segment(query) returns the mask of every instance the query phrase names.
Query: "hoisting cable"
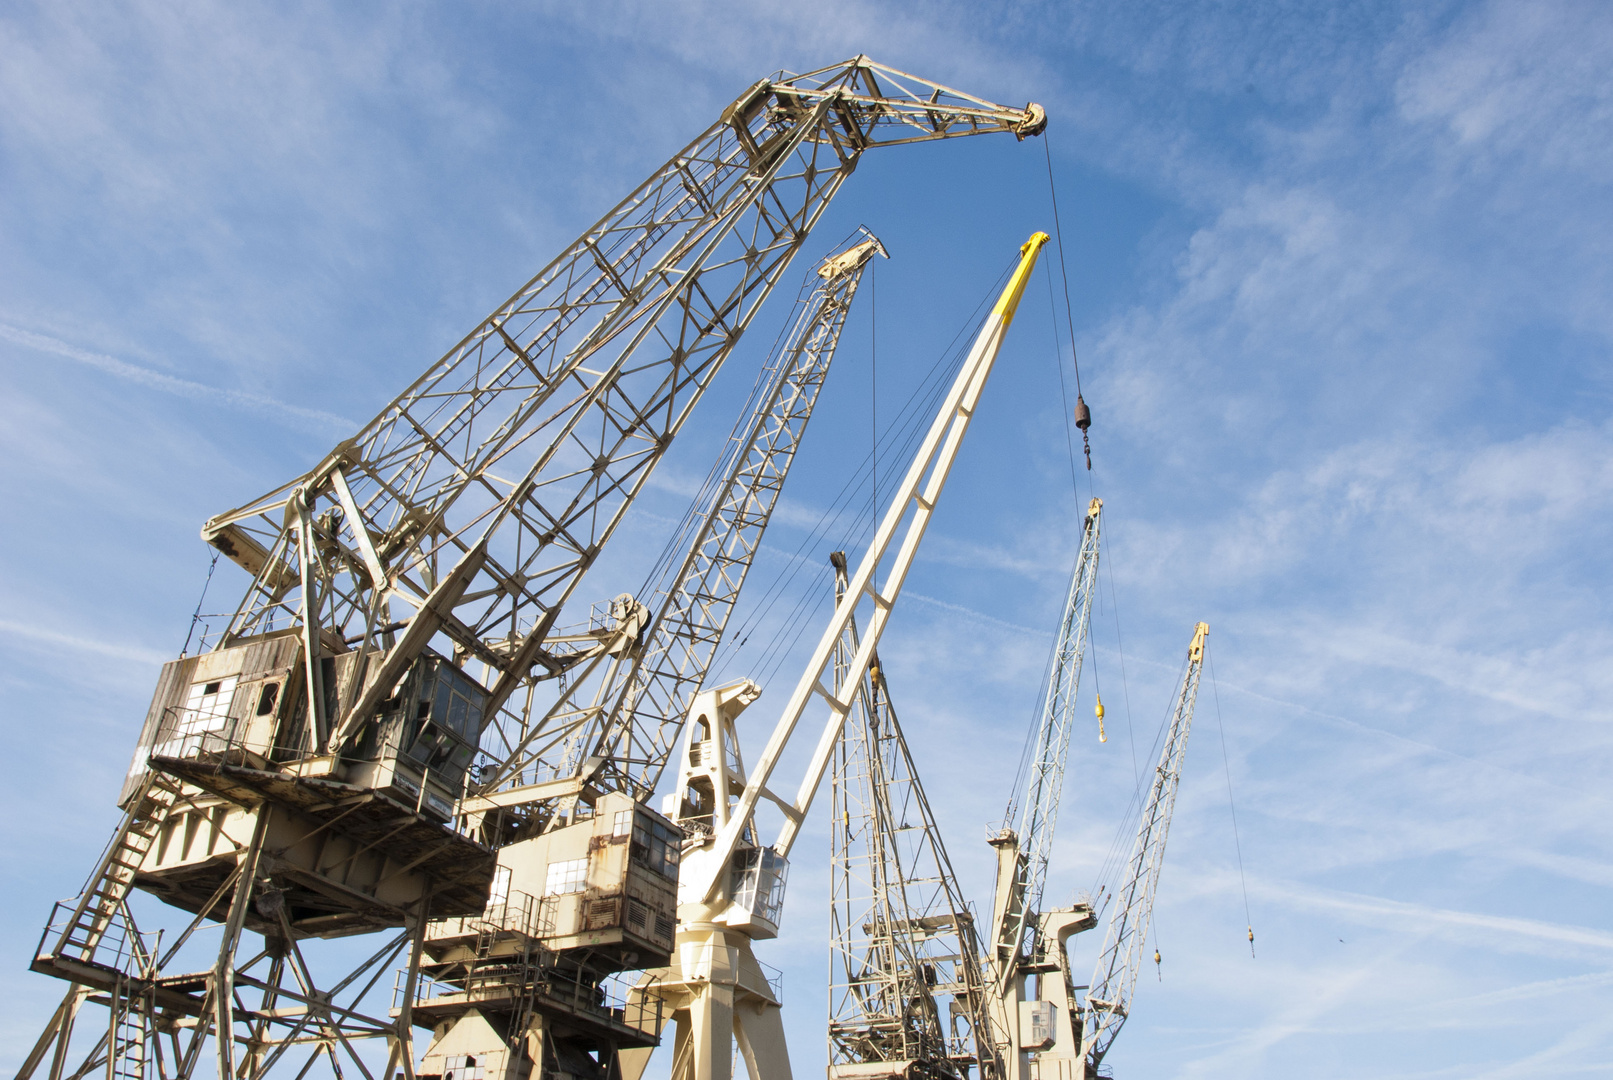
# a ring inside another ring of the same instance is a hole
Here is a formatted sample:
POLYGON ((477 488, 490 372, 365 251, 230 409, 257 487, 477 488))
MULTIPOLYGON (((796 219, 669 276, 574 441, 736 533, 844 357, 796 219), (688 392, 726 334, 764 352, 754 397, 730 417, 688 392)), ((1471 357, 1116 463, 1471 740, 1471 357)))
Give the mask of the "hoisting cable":
MULTIPOLYGON (((692 531, 709 513, 725 478, 730 473, 734 459, 749 449, 743 438, 776 382, 787 375, 785 367, 789 359, 780 347, 786 336, 795 326, 815 287, 810 281, 800 287, 792 313, 781 326, 748 395, 720 452, 635 595, 641 597, 665 594, 677 584, 669 580, 680 556, 689 548, 692 531)), ((836 246, 841 248, 856 234, 855 230, 836 246)))
POLYGON ((1084 452, 1088 471, 1092 470, 1088 432, 1091 422, 1090 411, 1082 396, 1078 360, 1073 329, 1073 316, 1070 303, 1067 267, 1056 194, 1056 187, 1051 160, 1050 144, 1044 136, 1043 140, 1059 255, 1061 277, 1065 296, 1066 316, 1077 389, 1077 401, 1074 413, 1075 424, 1082 432, 1084 452))
MULTIPOLYGON (((805 553, 834 530, 851 504, 851 498, 860 486, 861 472, 871 464, 871 456, 852 472, 829 507, 823 511, 792 554, 786 554, 787 563, 773 577, 756 606, 724 638, 714 669, 713 679, 721 677, 806 566, 817 566, 805 553)), ((967 342, 963 340, 971 329, 978 330, 982 314, 994 294, 989 291, 961 326, 882 435, 888 453, 909 454, 925 430, 924 422, 934 411, 965 357, 967 342)), ((809 603, 815 612, 826 594, 822 589, 805 590, 794 606, 791 617, 763 651, 759 666, 765 666, 780 643, 780 634, 801 620, 796 616, 809 603)), ((851 539, 868 531, 874 520, 866 508, 856 514, 837 548, 849 549, 851 539)), ((998 290, 1014 266, 1010 261, 994 285, 998 290)), ((796 638, 802 632, 797 625, 796 638)))
MULTIPOLYGON (((768 589, 762 606, 747 619, 738 643, 725 659, 721 673, 777 602, 783 599, 790 584, 809 565, 814 567, 813 581, 819 581, 828 570, 805 556, 806 549, 834 529, 854 503, 852 497, 860 487, 860 476, 873 460, 870 454, 843 486, 833 503, 825 510, 791 558, 793 563, 787 573, 782 570, 768 589)), ((884 436, 886 443, 896 442, 895 452, 906 457, 922 434, 924 414, 933 412, 964 356, 961 351, 950 359, 944 354, 909 399, 884 436)), ((774 633, 755 664, 759 671, 776 670, 821 608, 828 595, 826 590, 812 587, 800 593, 789 616, 774 633), (793 627, 794 634, 782 648, 783 636, 793 627)), ((858 545, 875 523, 871 505, 863 503, 833 546, 841 551, 858 545)))
MULTIPOLYGON (((761 603, 727 639, 739 642, 734 648, 742 648, 759 620, 767 614, 804 565, 818 565, 804 555, 826 530, 834 527, 851 504, 849 500, 858 488, 862 470, 870 461, 866 459, 850 474, 830 506, 824 510, 790 558, 794 564, 788 572, 781 570, 765 590, 761 603)), ((955 355, 952 351, 971 326, 967 322, 958 331, 948 349, 936 361, 900 411, 897 420, 885 433, 886 442, 897 437, 906 446, 912 442, 913 410, 928 405, 933 412, 933 402, 939 401, 946 379, 955 373, 963 358, 961 348, 955 355)), ((974 313, 975 321, 987 302, 983 300, 974 313)), ((1010 267, 1001 276, 1006 277, 1010 267)))
MULTIPOLYGON (((1109 577, 1110 604, 1116 626, 1117 643, 1123 691, 1123 702, 1125 709, 1130 750, 1134 776, 1134 790, 1140 793, 1140 772, 1136 749, 1134 729, 1129 700, 1129 688, 1124 658, 1123 641, 1118 611, 1118 601, 1113 579, 1112 565, 1107 561, 1103 567, 1109 577)), ((1113 557, 1111 544, 1111 563, 1113 557)), ((1115 532, 1111 526, 1111 535, 1115 532)))
POLYGON ((870 459, 873 517, 877 520, 879 512, 877 464, 878 442, 877 404, 877 265, 870 265, 870 386, 871 446, 870 459))
POLYGON ((1216 705, 1218 728, 1223 755, 1229 801, 1241 887, 1246 913, 1247 936, 1251 952, 1251 958, 1255 958, 1254 934, 1241 855, 1241 842, 1239 838, 1230 774, 1230 767, 1213 665, 1213 659, 1206 648, 1206 656, 1212 679, 1212 695, 1216 705))
MULTIPOLYGON (((756 662, 757 669, 764 672, 763 681, 768 680, 792 651, 809 624, 814 624, 830 593, 822 588, 809 588, 798 597, 788 618, 781 623, 756 662), (793 632, 786 644, 783 637, 793 628, 793 632)), ((932 412, 941 398, 948 380, 938 380, 925 397, 917 399, 919 407, 906 409, 886 435, 887 443, 899 438, 895 450, 901 456, 908 456, 925 430, 920 422, 925 412, 932 412)), ((820 523, 794 556, 795 564, 782 584, 787 587, 805 566, 816 565, 801 552, 813 539, 835 527, 853 503, 850 497, 858 488, 863 469, 859 467, 829 511, 820 516, 820 523)), ((833 545, 837 551, 860 547, 875 523, 872 504, 864 503, 833 545)), ((782 588, 775 593, 770 588, 771 598, 752 620, 752 627, 786 594, 782 588)), ((828 571, 825 566, 817 566, 811 580, 818 583, 828 571)), ((872 460, 865 457, 865 466, 872 460)))
POLYGON ((1068 401, 1062 366, 1062 343, 1057 326, 1057 312, 1053 281, 1053 276, 1050 271, 1047 275, 1052 330, 1055 339, 1054 362, 1059 381, 1064 417, 1064 424, 1072 482, 1076 497, 1079 503, 1079 482, 1073 454, 1073 441, 1070 436, 1070 430, 1072 413, 1068 401))
POLYGON ((181 659, 187 655, 196 627, 200 620, 202 606, 219 559, 220 553, 216 549, 212 555, 202 591, 196 606, 184 646, 180 654, 181 659))

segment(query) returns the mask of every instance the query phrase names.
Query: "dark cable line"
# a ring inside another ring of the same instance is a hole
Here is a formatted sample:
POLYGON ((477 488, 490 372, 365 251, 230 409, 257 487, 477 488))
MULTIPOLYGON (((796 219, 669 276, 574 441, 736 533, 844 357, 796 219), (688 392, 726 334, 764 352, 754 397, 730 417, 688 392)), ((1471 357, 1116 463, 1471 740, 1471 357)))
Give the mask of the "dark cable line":
POLYGON ((1050 272, 1047 276, 1049 292, 1051 324, 1055 341, 1054 361, 1059 381, 1068 454, 1073 486, 1079 501, 1079 476, 1073 454, 1073 440, 1070 434, 1070 428, 1072 424, 1072 414, 1067 397, 1067 390, 1062 369, 1062 345, 1057 327, 1056 301, 1053 286, 1053 276, 1050 272))
POLYGON ((1078 397, 1081 393, 1078 356, 1076 352, 1070 301, 1066 259, 1062 236, 1061 222, 1059 213, 1049 144, 1044 133, 1043 138, 1044 150, 1046 157, 1050 191, 1055 221, 1055 231, 1058 242, 1060 261, 1060 268, 1066 305, 1066 312, 1071 348, 1072 362, 1075 372, 1078 397))
POLYGON ((187 655, 197 625, 201 617, 201 610, 215 569, 220 555, 216 549, 212 555, 202 591, 196 606, 184 646, 180 654, 181 658, 187 655))
POLYGON ((877 268, 870 268, 875 270, 870 276, 870 344, 871 352, 870 375, 871 384, 870 397, 871 419, 871 483, 874 517, 878 518, 878 488, 877 465, 878 439, 877 406, 877 268))
MULTIPOLYGON (((853 471, 830 506, 822 512, 790 558, 790 564, 777 571, 756 607, 741 620, 739 626, 724 636, 722 661, 716 665, 714 677, 719 679, 806 565, 812 562, 804 554, 841 520, 858 486, 862 471, 872 465, 872 453, 853 471)), ((921 422, 926 415, 925 406, 931 414, 964 359, 967 350, 958 344, 972 327, 978 331, 981 313, 996 291, 988 292, 911 394, 881 440, 887 443, 887 452, 907 453, 924 429, 921 422)), ((845 535, 847 541, 869 528, 859 512, 845 535)), ((764 665, 779 642, 778 631, 761 656, 764 665)), ((997 290, 1015 263, 1011 259, 996 281, 997 290)))

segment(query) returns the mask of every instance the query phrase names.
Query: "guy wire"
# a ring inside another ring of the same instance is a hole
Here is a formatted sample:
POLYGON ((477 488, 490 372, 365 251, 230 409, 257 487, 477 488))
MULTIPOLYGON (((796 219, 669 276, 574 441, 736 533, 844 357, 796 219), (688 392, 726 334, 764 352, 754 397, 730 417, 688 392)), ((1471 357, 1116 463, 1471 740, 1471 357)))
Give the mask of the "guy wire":
POLYGON ((1252 921, 1241 854, 1241 848, 1232 791, 1229 759, 1218 697, 1218 692, 1213 665, 1213 656, 1206 647, 1206 659, 1211 670, 1212 682, 1212 695, 1216 703, 1217 718, 1224 763, 1228 794, 1242 893, 1245 906, 1247 924, 1249 928, 1251 954, 1254 958, 1254 947, 1252 921))

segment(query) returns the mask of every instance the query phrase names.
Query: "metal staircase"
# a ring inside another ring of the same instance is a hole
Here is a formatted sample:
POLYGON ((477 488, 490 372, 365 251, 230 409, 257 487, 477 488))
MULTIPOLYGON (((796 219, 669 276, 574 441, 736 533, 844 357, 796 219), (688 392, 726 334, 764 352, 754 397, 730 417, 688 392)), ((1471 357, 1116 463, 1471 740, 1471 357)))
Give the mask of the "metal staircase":
POLYGON ((111 840, 99 864, 76 901, 60 901, 47 927, 33 965, 34 969, 84 982, 77 965, 92 965, 120 972, 143 950, 126 912, 119 917, 137 874, 171 809, 182 798, 180 781, 154 771, 147 775, 146 781, 111 840), (72 904, 70 915, 59 921, 55 915, 72 904), (63 971, 61 961, 71 962, 75 970, 63 971), (108 933, 121 925, 123 933, 114 932, 110 941, 108 933), (103 946, 111 946, 111 956, 103 946))

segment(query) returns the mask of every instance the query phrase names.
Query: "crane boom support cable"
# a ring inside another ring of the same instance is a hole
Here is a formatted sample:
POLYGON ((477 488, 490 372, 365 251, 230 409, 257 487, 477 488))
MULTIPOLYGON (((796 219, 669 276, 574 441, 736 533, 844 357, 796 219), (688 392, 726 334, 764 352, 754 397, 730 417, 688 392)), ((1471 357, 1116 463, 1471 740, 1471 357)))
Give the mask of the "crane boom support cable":
POLYGON ((1082 1031, 1081 1053, 1090 1075, 1095 1072, 1127 1016, 1145 946, 1150 936, 1154 901, 1181 776, 1204 663, 1204 646, 1209 627, 1200 621, 1195 627, 1184 675, 1176 696, 1147 802, 1142 812, 1125 882, 1120 889, 1097 965, 1090 980, 1082 1031))
POLYGON ((1212 696, 1216 706, 1218 730, 1222 752, 1227 788, 1230 814, 1232 823, 1240 882, 1245 909, 1252 959, 1254 956, 1254 936, 1252 928, 1252 916, 1248 898, 1244 868, 1241 852, 1241 846, 1232 789, 1229 756, 1227 749, 1213 663, 1213 654, 1209 654, 1207 658, 1212 680, 1212 696))
POLYGON ((1066 257, 1062 237, 1061 217, 1059 212, 1053 170, 1051 160, 1050 144, 1044 132, 1043 140, 1055 226, 1055 235, 1059 252, 1060 270, 1063 287, 1072 361, 1079 396, 1081 389, 1078 357, 1075 348, 1075 337, 1073 329, 1073 315, 1071 309, 1066 257))
MULTIPOLYGON (((794 551, 782 553, 788 561, 769 581, 748 613, 726 634, 722 655, 711 679, 719 681, 724 677, 741 651, 804 569, 811 568, 815 583, 826 573, 821 562, 807 557, 808 550, 825 541, 853 505, 865 471, 872 467, 872 456, 868 454, 850 474, 829 506, 823 510, 794 551)), ((880 435, 884 453, 907 459, 923 430, 923 418, 933 415, 946 388, 966 356, 968 342, 983 323, 983 312, 1015 265, 1010 261, 977 305, 880 435)), ((832 545, 834 550, 850 550, 861 545, 874 519, 865 506, 857 509, 851 523, 832 545)), ((824 602, 825 590, 814 587, 803 590, 786 625, 794 625, 803 606, 811 603, 815 612, 824 602)), ((773 655, 771 644, 754 670, 766 671, 773 655)))
POLYGON ((786 859, 814 798, 850 704, 826 691, 822 677, 833 651, 860 602, 868 601, 872 609, 864 636, 846 674, 847 683, 859 683, 894 608, 969 427, 1040 252, 1050 237, 1037 231, 1020 248, 1020 260, 928 430, 870 544, 849 580, 846 601, 836 605, 835 612, 796 683, 739 799, 709 849, 701 848, 699 870, 681 886, 684 895, 710 903, 725 882, 731 859, 779 760, 810 703, 821 698, 831 711, 772 849, 786 859), (890 554, 891 564, 880 581, 880 564, 890 554))

